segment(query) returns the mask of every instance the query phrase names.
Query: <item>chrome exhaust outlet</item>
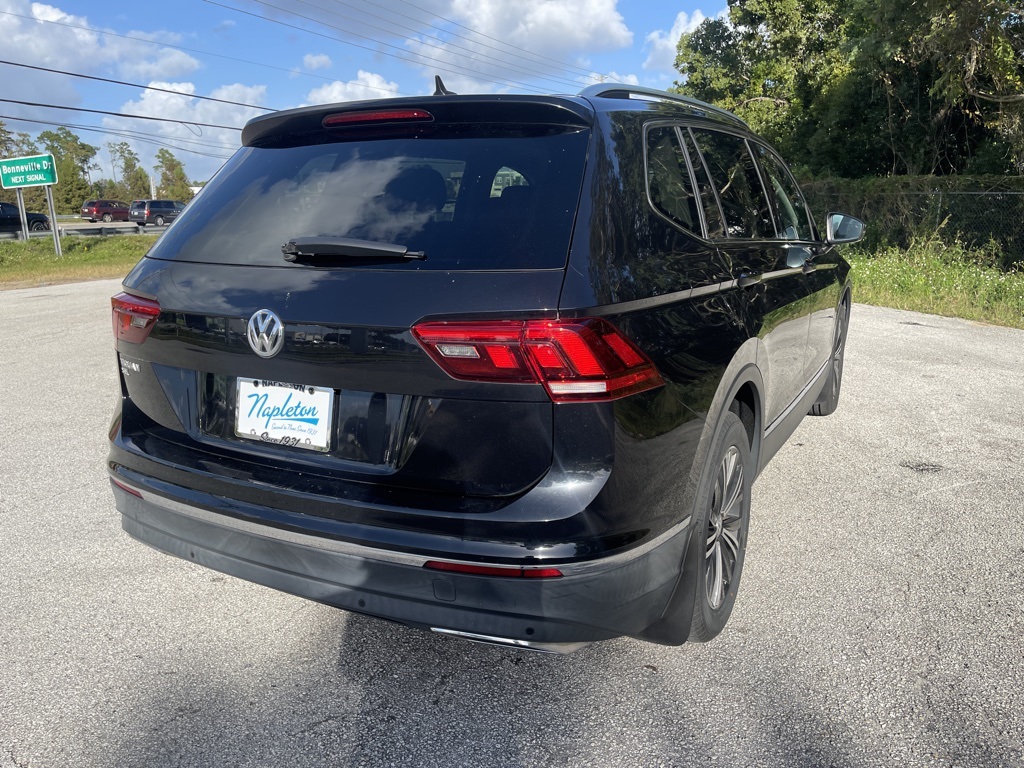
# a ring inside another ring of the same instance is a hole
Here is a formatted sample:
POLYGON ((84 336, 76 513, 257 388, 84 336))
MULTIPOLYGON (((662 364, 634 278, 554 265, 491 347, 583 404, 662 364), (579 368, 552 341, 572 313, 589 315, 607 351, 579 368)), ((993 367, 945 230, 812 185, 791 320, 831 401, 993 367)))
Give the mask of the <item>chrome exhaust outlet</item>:
POLYGON ((565 655, 592 644, 588 642, 568 643, 540 643, 531 641, 493 636, 436 627, 431 627, 431 631, 442 635, 459 638, 482 644, 495 645, 508 648, 515 648, 549 654, 565 655))

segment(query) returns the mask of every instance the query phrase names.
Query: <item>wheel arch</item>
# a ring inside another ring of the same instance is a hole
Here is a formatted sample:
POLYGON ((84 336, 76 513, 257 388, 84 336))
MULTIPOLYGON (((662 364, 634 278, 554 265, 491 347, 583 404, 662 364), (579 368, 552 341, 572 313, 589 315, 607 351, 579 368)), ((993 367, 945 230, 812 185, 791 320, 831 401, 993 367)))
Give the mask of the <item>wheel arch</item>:
POLYGON ((764 430, 764 378, 757 359, 766 360, 762 342, 757 337, 749 339, 738 349, 724 372, 718 388, 708 409, 698 451, 699 462, 694 462, 695 468, 703 463, 712 440, 720 425, 722 414, 731 410, 739 416, 748 434, 753 464, 757 467, 761 449, 764 430))
MULTIPOLYGON (((706 414, 704 424, 690 471, 683 503, 686 509, 693 509, 695 497, 704 473, 712 471, 707 465, 707 458, 716 437, 723 428, 724 414, 731 411, 739 417, 750 439, 750 470, 755 474, 759 468, 759 457, 763 438, 764 382, 757 361, 759 351, 765 357, 761 342, 757 337, 749 339, 741 345, 726 368, 706 414)), ((685 556, 676 586, 661 618, 637 636, 647 641, 668 645, 681 645, 688 639, 694 607, 694 588, 700 540, 694 533, 696 522, 691 518, 685 556)), ((753 473, 751 483, 757 477, 753 473)))

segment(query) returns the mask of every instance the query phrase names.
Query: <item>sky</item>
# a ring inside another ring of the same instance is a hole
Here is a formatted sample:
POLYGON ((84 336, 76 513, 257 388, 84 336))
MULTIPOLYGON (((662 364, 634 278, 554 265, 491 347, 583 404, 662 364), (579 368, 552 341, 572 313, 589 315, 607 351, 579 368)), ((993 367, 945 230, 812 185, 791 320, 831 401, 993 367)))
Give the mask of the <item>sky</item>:
POLYGON ((113 177, 107 143, 127 141, 151 171, 160 146, 167 146, 182 161, 191 180, 207 181, 240 144, 239 128, 255 115, 299 106, 433 93, 436 73, 456 93, 574 93, 595 82, 619 82, 657 88, 670 87, 679 77, 673 66, 676 40, 707 17, 723 13, 726 0, 684 0, 672 4, 650 0, 193 0, 111 2, 0 0, 0 62, 0 84, 0 117, 11 131, 32 134, 57 127, 27 120, 72 124, 83 141, 100 148, 94 178, 113 177), (14 65, 27 65, 128 83, 121 85, 14 65), (179 122, 160 122, 133 116, 159 117, 179 122), (128 117, 93 113, 86 110, 122 113, 128 117))

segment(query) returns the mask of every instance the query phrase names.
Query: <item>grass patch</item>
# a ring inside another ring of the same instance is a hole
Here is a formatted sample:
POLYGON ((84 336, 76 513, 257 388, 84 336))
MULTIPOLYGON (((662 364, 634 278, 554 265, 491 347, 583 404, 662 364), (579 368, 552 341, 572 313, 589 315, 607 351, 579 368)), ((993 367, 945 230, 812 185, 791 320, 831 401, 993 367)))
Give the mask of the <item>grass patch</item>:
POLYGON ((157 235, 97 237, 66 236, 60 239, 64 256, 56 257, 52 238, 33 239, 26 241, 0 240, 0 289, 27 287, 44 284, 123 277, 156 241, 157 235))
POLYGON ((885 248, 874 254, 850 253, 845 254, 852 265, 855 301, 875 305, 961 318, 1024 329, 1024 271, 1002 271, 997 266, 999 253, 993 249, 969 249, 959 244, 947 245, 937 241, 920 241, 912 244, 909 249, 885 248))

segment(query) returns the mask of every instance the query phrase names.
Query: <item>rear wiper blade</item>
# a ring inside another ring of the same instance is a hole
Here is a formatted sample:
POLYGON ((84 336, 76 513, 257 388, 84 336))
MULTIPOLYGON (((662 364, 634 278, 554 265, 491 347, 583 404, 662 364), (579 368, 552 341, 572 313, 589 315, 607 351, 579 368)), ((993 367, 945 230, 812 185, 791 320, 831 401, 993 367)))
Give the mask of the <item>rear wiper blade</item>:
POLYGON ((426 260, 426 254, 422 251, 410 251, 407 246, 395 244, 340 237, 320 236, 295 238, 282 245, 283 258, 291 263, 301 259, 315 259, 321 257, 347 258, 377 260, 426 260))

